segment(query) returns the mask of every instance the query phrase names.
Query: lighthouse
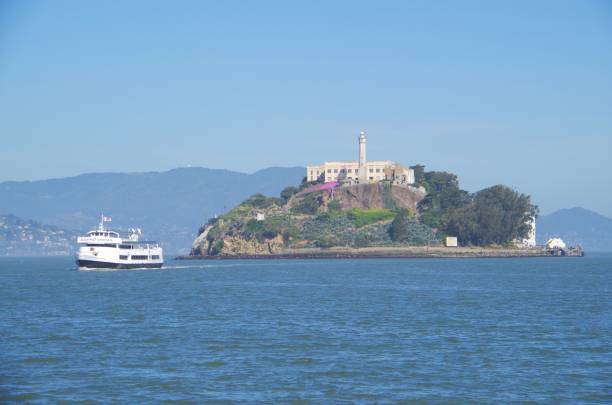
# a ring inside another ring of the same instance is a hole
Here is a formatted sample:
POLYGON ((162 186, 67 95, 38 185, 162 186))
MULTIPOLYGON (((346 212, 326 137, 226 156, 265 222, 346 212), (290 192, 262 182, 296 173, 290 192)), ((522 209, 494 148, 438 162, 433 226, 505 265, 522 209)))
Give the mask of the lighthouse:
POLYGON ((359 136, 358 140, 359 144, 359 160, 358 164, 359 172, 359 180, 362 184, 367 182, 367 173, 366 150, 366 141, 367 143, 366 135, 364 131, 362 131, 359 136))

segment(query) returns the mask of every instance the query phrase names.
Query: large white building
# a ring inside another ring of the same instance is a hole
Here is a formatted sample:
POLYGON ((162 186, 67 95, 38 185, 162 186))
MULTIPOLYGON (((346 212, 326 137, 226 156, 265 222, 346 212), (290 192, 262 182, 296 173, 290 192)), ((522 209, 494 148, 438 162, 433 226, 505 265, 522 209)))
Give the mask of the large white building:
POLYGON ((414 184, 414 170, 392 161, 367 161, 366 156, 366 149, 367 139, 365 133, 361 132, 358 139, 359 147, 359 157, 358 161, 343 162, 339 161, 326 162, 320 165, 307 166, 307 172, 306 176, 308 181, 316 181, 320 179, 326 182, 340 181, 352 184, 362 184, 386 180, 390 181, 394 184, 414 184))

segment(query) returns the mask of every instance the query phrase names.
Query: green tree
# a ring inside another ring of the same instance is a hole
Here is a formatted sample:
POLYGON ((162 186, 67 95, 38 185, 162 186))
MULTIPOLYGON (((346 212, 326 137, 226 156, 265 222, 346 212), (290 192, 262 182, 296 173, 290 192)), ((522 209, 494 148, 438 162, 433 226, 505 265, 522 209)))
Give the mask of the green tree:
POLYGON ((506 245, 517 239, 525 238, 530 230, 530 224, 531 218, 537 216, 538 210, 536 206, 532 204, 529 196, 502 185, 497 185, 483 190, 476 193, 472 202, 468 205, 455 210, 450 214, 445 228, 446 232, 457 236, 462 244, 470 244, 482 246, 491 244, 506 245))
POLYGON ((428 193, 418 206, 422 222, 434 228, 443 228, 449 219, 451 212, 454 210, 467 205, 471 202, 471 196, 467 191, 460 189, 457 176, 451 173, 443 172, 425 172, 425 186, 428 193))
POLYGON ((425 179, 425 166, 423 165, 414 165, 409 168, 413 169, 414 173, 415 184, 419 186, 424 185, 425 179))
POLYGON ((526 237, 530 229, 529 223, 531 218, 537 215, 537 207, 532 204, 529 196, 502 185, 497 185, 477 192, 474 198, 474 215, 479 228, 474 243, 481 245, 494 243, 499 244, 507 244, 516 239, 526 237))

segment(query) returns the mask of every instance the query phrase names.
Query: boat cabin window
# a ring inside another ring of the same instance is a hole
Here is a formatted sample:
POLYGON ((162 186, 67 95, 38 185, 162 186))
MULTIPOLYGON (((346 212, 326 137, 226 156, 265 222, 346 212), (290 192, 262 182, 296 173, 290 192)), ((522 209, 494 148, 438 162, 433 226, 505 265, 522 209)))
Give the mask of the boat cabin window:
POLYGON ((122 249, 131 249, 134 247, 131 245, 126 244, 123 244, 119 245, 119 248, 122 249))
POLYGON ((91 231, 86 234, 89 236, 93 236, 112 237, 119 237, 119 234, 115 232, 101 232, 91 231))
POLYGON ((161 259, 160 258, 160 256, 158 255, 152 255, 152 259, 155 260, 161 259))
POLYGON ((144 255, 132 255, 132 260, 147 260, 148 258, 148 256, 144 255))

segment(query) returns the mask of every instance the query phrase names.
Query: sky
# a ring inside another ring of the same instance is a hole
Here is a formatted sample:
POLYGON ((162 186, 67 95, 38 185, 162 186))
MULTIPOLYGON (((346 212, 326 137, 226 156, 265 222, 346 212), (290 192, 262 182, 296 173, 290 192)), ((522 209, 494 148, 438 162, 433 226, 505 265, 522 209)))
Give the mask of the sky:
POLYGON ((145 1, 109 2, 7 0, 0 2, 0 181, 45 179, 94 172, 161 171, 190 165, 250 172, 270 166, 303 166, 330 160, 357 159, 357 136, 362 129, 368 133, 368 159, 395 160, 407 165, 424 164, 427 169, 456 172, 463 188, 473 191, 503 183, 530 195, 543 213, 579 205, 612 217, 612 1, 310 1, 145 1))

